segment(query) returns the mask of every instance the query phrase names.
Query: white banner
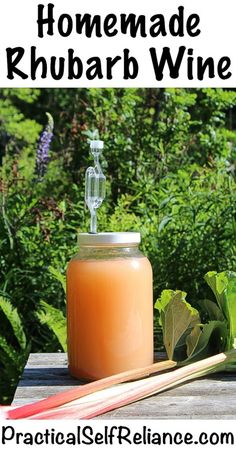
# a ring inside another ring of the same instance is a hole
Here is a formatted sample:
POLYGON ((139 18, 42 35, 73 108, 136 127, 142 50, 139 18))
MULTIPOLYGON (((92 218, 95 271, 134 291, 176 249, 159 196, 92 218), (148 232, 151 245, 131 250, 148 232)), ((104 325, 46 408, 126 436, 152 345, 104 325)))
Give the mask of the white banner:
POLYGON ((176 87, 236 87, 236 53, 235 49, 236 35, 235 19, 236 15, 236 0, 221 1, 191 0, 148 0, 142 3, 135 0, 120 0, 116 2, 105 0, 68 1, 60 0, 49 1, 39 0, 1 0, 0 9, 0 87, 7 87, 176 87))
POLYGON ((90 446, 94 448, 99 447, 129 448, 137 447, 141 449, 151 447, 182 448, 193 447, 209 449, 213 447, 226 449, 235 445, 235 421, 229 420, 224 421, 214 420, 191 420, 187 421, 173 420, 103 420, 81 421, 30 421, 25 420, 21 421, 0 421, 0 446, 8 449, 22 449, 30 446, 35 448, 37 447, 50 448, 78 446, 82 448, 90 446))

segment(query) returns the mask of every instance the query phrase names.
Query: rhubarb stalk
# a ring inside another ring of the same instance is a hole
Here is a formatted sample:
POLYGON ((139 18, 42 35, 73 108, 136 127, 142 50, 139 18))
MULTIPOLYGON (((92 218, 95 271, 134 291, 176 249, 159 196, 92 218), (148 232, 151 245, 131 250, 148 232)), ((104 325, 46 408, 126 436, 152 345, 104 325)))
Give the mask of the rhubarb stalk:
POLYGON ((79 401, 71 404, 67 404, 67 406, 46 411, 37 415, 32 416, 31 419, 90 419, 112 410, 116 409, 152 395, 156 394, 190 380, 201 377, 206 375, 224 370, 227 365, 236 361, 236 349, 226 353, 222 353, 188 365, 164 374, 154 376, 148 379, 137 380, 121 387, 120 391, 112 389, 108 390, 107 395, 102 399, 93 399, 93 395, 90 395, 87 402, 83 404, 79 401))
POLYGON ((47 398, 31 404, 21 406, 8 411, 8 419, 21 419, 62 405, 83 397, 90 394, 127 381, 138 379, 149 376, 151 374, 176 367, 176 362, 169 360, 151 364, 144 368, 140 368, 121 373, 80 386, 51 396, 47 398))

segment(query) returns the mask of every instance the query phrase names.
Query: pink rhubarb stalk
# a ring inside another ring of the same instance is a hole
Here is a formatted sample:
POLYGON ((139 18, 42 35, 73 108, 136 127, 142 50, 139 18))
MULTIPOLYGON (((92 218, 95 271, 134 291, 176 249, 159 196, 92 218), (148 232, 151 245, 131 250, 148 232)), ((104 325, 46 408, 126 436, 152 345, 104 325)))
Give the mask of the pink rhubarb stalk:
POLYGON ((7 419, 22 419, 49 410, 78 399, 93 393, 121 383, 149 376, 151 374, 176 367, 176 362, 168 360, 161 362, 155 363, 146 367, 136 369, 110 376, 106 378, 95 381, 51 396, 47 398, 34 403, 14 408, 7 412, 7 419))
POLYGON ((236 359, 236 351, 231 351, 227 353, 222 353, 188 365, 168 373, 154 376, 148 379, 144 379, 133 382, 121 387, 120 393, 111 389, 110 395, 108 390, 108 395, 102 399, 93 399, 93 394, 88 402, 84 404, 79 403, 75 404, 71 403, 66 406, 52 410, 46 411, 37 415, 32 416, 31 419, 89 419, 144 398, 163 391, 170 388, 195 378, 224 369, 226 364, 236 359))
MULTIPOLYGON (((207 374, 224 370, 228 364, 236 361, 236 349, 226 353, 222 353, 188 365, 168 373, 164 374, 156 375, 148 379, 137 380, 133 382, 111 388, 105 391, 103 397, 97 397, 95 393, 87 395, 86 402, 81 401, 68 403, 62 407, 57 407, 50 410, 45 410, 37 414, 31 415, 29 419, 89 419, 144 398, 160 392, 195 378, 203 376, 207 374)), ((110 378, 102 380, 105 381, 110 378)))

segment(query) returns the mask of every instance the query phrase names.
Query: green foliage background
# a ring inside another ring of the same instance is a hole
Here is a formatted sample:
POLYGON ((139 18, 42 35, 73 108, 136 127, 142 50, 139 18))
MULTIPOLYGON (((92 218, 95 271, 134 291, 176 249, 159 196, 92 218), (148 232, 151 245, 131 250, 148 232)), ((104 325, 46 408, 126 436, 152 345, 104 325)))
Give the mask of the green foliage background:
MULTIPOLYGON (((190 302, 209 297, 210 293, 202 278, 207 271, 235 270, 236 252, 236 189, 235 185, 236 155, 236 94, 235 90, 209 89, 0 89, 0 329, 0 403, 9 402, 29 351, 54 351, 66 349, 62 329, 65 310, 64 276, 67 262, 76 251, 77 231, 88 231, 89 215, 84 207, 84 175, 89 162, 88 135, 95 130, 105 142, 103 166, 107 179, 107 198, 99 213, 99 229, 105 231, 140 230, 143 238, 142 249, 152 262, 154 273, 154 300, 164 288, 188 291, 190 302), (42 182, 36 182, 34 171, 36 149, 39 135, 46 123, 46 112, 50 112, 55 121, 55 135, 51 149, 48 170, 42 182)), ((157 347, 161 344, 157 337, 157 347)))

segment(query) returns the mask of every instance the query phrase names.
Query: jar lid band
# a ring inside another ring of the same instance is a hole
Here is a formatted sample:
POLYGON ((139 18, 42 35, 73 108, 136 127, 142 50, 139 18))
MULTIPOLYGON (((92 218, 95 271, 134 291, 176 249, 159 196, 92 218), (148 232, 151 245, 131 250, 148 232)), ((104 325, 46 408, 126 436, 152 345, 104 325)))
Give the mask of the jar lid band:
POLYGON ((141 236, 139 232, 109 232, 105 233, 99 233, 95 234, 87 233, 78 233, 78 241, 79 245, 86 246, 107 246, 105 245, 121 246, 138 245, 141 241, 141 236))

